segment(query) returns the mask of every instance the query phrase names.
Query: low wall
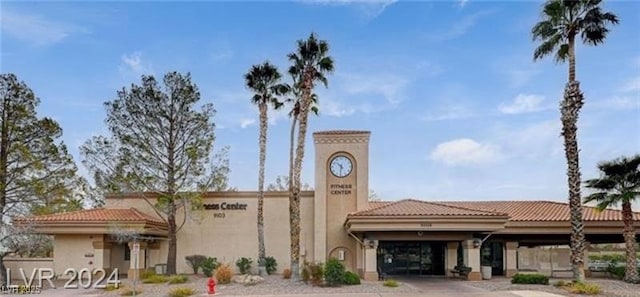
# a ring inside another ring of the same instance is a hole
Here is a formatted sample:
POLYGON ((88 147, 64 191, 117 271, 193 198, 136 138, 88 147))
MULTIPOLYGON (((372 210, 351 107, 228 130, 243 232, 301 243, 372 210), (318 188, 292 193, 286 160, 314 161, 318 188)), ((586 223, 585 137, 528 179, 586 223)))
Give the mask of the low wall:
POLYGON ((27 277, 31 277, 33 270, 39 268, 46 268, 53 269, 54 265, 53 258, 31 258, 9 257, 4 257, 3 261, 6 268, 10 269, 11 273, 11 279, 22 279, 19 269, 22 268, 24 272, 27 277))
POLYGON ((571 272, 570 255, 570 249, 563 247, 542 247, 530 248, 522 247, 518 249, 518 270, 521 272, 535 272, 552 277, 563 277, 571 272))

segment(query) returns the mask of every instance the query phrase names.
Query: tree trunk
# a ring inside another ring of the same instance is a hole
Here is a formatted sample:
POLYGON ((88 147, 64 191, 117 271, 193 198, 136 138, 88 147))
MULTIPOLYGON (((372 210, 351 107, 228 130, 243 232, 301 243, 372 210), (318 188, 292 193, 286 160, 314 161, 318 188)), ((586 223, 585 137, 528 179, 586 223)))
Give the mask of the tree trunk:
POLYGON ((4 264, 3 256, 0 256, 0 286, 4 288, 11 282, 9 281, 11 280, 7 279, 6 268, 4 264))
POLYGON ((266 151, 267 129, 267 108, 266 103, 259 103, 260 119, 260 124, 259 147, 260 147, 259 160, 258 195, 257 223, 258 235, 258 273, 262 276, 266 275, 265 259, 266 255, 264 236, 264 216, 263 212, 264 202, 264 181, 265 167, 266 151))
MULTIPOLYGON (((6 214, 5 210, 7 193, 8 168, 9 140, 9 127, 7 118, 10 113, 9 109, 10 103, 7 98, 4 98, 3 103, 2 124, 0 134, 0 213, 0 219, 6 214)), ((10 280, 5 279, 7 278, 3 260, 3 256, 0 256, 0 285, 4 286, 9 283, 10 280)), ((5 224, 4 220, 0 220, 0 231, 2 233, 5 224)))
POLYGON ((300 191, 302 163, 304 156, 304 149, 307 127, 308 113, 311 100, 310 96, 311 92, 311 78, 308 74, 305 81, 299 115, 299 126, 296 153, 294 164, 293 179, 292 183, 293 187, 292 194, 290 197, 290 225, 291 247, 291 264, 292 278, 297 281, 300 277, 299 273, 300 253, 300 233, 301 229, 300 222, 300 191))
POLYGON ((172 275, 176 274, 176 269, 177 247, 177 238, 176 234, 177 232, 177 228, 175 216, 175 206, 172 208, 173 212, 168 213, 168 230, 169 242, 167 258, 167 274, 172 275))
POLYGON ((630 201, 624 201, 622 204, 622 211, 624 227, 624 231, 623 234, 625 242, 626 252, 626 266, 625 270, 624 281, 630 283, 638 283, 640 280, 638 274, 636 254, 636 233, 633 224, 633 214, 630 201))
POLYGON ((289 172, 288 189, 291 196, 291 194, 293 187, 293 178, 294 158, 295 136, 295 129, 297 121, 298 115, 299 114, 294 113, 293 116, 291 128, 290 133, 290 142, 289 163, 289 172))
POLYGON ((579 82, 575 81, 568 83, 565 89, 564 99, 561 105, 562 134, 564 138, 565 153, 568 165, 567 169, 571 230, 570 242, 571 252, 571 260, 575 282, 584 282, 585 278, 584 269, 584 243, 585 239, 583 221, 583 211, 580 188, 581 182, 579 163, 579 152, 577 140, 577 123, 579 111, 583 104, 583 96, 579 88, 579 82))
POLYGON ((570 34, 568 37, 568 41, 569 53, 568 52, 569 58, 569 71, 568 75, 569 82, 573 82, 576 81, 576 65, 575 44, 575 32, 574 34, 570 34))

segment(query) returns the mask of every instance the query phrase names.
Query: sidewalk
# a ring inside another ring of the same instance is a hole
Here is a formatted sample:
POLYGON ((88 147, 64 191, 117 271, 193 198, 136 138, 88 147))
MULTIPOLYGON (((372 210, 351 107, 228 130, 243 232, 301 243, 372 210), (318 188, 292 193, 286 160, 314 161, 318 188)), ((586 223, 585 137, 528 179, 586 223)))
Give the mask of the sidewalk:
MULTIPOLYGON (((218 297, 227 296, 250 297, 275 297, 279 296, 292 297, 324 297, 328 296, 331 297, 335 296, 354 297, 460 297, 461 293, 436 291, 437 292, 413 293, 356 293, 346 294, 342 293, 338 294, 328 294, 324 293, 320 294, 303 294, 281 295, 245 295, 241 296, 235 295, 218 294, 212 295, 203 294, 199 296, 213 296, 218 297)), ((504 292, 497 291, 492 292, 475 292, 471 293, 465 292, 464 297, 475 297, 563 297, 565 296, 545 292, 533 291, 502 291, 504 292)))

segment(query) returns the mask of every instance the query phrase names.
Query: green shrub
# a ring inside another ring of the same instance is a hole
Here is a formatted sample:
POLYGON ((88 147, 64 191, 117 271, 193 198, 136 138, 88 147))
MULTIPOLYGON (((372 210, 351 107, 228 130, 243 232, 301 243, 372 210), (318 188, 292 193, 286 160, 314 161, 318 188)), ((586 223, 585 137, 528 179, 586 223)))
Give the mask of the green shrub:
POLYGON ((124 290, 123 290, 120 295, 123 296, 133 296, 135 292, 135 295, 138 295, 142 293, 142 290, 138 290, 140 289, 134 291, 134 290, 128 288, 124 290))
POLYGON ((384 281, 383 285, 387 287, 398 287, 399 285, 397 281, 393 279, 388 279, 384 281))
POLYGON ((539 284, 548 285, 549 283, 549 279, 547 276, 540 274, 524 274, 516 273, 512 278, 511 283, 516 284, 539 284))
POLYGON ((173 297, 185 297, 190 296, 195 294, 195 290, 191 288, 182 287, 180 288, 175 288, 169 291, 169 292, 168 296, 173 297))
POLYGON ((344 275, 344 284, 349 285, 359 285, 361 282, 360 277, 356 274, 350 271, 346 271, 344 275))
POLYGON ((271 275, 272 274, 277 270, 277 262, 275 258, 273 257, 266 257, 265 260, 265 266, 267 274, 271 275))
POLYGON ((152 284, 165 283, 168 281, 168 277, 163 275, 150 275, 150 276, 144 279, 142 279, 142 282, 148 284, 152 284))
POLYGON ((187 263, 191 266, 194 272, 194 274, 198 274, 198 270, 200 269, 202 265, 207 259, 207 257, 203 255, 193 255, 189 256, 186 256, 185 259, 187 263))
POLYGON ((596 284, 582 283, 575 282, 577 283, 571 283, 564 287, 568 290, 568 291, 574 294, 596 295, 602 293, 602 289, 596 284))
POLYGON ((250 274, 251 265, 253 262, 251 258, 242 257, 236 261, 236 265, 238 268, 240 272, 240 274, 250 274))
POLYGON ((204 274, 208 277, 214 276, 213 275, 213 271, 218 268, 219 264, 216 258, 212 257, 208 257, 200 265, 204 274))
POLYGON ((188 281, 188 277, 184 275, 173 275, 168 278, 168 283, 171 284, 182 284, 187 282, 188 281))
POLYGON ((337 286, 344 283, 345 279, 345 268, 343 264, 339 260, 335 258, 330 258, 327 262, 325 266, 324 273, 324 278, 328 286, 337 286))

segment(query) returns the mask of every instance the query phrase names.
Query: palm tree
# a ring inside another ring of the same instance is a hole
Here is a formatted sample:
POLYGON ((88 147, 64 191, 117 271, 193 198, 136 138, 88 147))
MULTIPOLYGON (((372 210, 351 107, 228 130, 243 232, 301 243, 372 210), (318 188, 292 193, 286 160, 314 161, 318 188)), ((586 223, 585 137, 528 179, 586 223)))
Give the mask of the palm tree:
POLYGON ((268 61, 260 65, 253 65, 245 76, 246 87, 255 93, 250 101, 258 106, 260 122, 259 143, 260 150, 259 157, 258 198, 257 222, 258 236, 258 266, 260 275, 266 275, 265 259, 266 255, 264 236, 264 218, 263 214, 264 196, 264 179, 268 120, 268 116, 267 112, 270 104, 275 109, 282 107, 283 103, 278 100, 278 95, 283 95, 288 92, 288 87, 284 84, 280 83, 281 75, 278 71, 277 67, 272 65, 268 61))
POLYGON ((636 234, 634 226, 634 214, 631 207, 632 203, 640 196, 640 153, 630 158, 625 157, 607 162, 601 162, 598 167, 601 173, 601 177, 584 181, 587 187, 598 190, 585 198, 585 203, 592 202, 597 202, 597 209, 602 210, 622 203, 622 213, 624 226, 624 230, 623 234, 626 247, 626 267, 624 281, 637 284, 640 280, 637 269, 636 250, 636 234))
POLYGON ((565 155, 567 160, 567 171, 571 225, 571 236, 570 241, 572 266, 575 281, 584 282, 584 236, 580 187, 579 151, 577 140, 577 125, 578 115, 584 101, 575 72, 576 57, 575 52, 575 39, 579 34, 585 44, 594 46, 603 43, 609 31, 606 25, 619 23, 617 16, 609 12, 603 12, 600 6, 601 0, 548 0, 544 5, 542 16, 542 20, 535 25, 532 30, 533 40, 542 42, 534 51, 534 60, 538 60, 550 54, 555 54, 555 62, 563 62, 569 59, 569 80, 565 88, 564 97, 560 105, 562 126, 562 134, 564 138, 565 155))
POLYGON ((329 84, 325 75, 334 71, 334 63, 332 58, 328 56, 329 46, 328 42, 324 40, 318 40, 315 34, 311 33, 307 40, 297 40, 297 50, 287 55, 291 64, 289 72, 293 77, 298 78, 301 84, 300 89, 300 107, 298 117, 298 132, 297 145, 295 155, 292 185, 292 193, 290 193, 290 217, 291 255, 291 269, 294 280, 299 279, 300 227, 300 178, 304 153, 304 146, 306 137, 308 114, 312 105, 312 95, 316 82, 321 82, 326 88, 329 84))

